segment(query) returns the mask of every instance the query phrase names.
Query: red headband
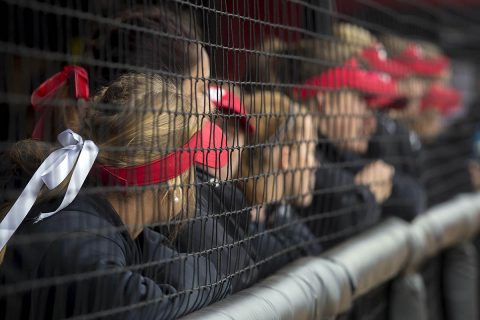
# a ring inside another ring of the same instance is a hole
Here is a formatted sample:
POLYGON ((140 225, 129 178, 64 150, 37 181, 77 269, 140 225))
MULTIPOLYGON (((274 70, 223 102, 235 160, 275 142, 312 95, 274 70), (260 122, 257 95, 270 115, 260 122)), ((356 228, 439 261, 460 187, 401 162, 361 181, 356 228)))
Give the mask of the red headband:
POLYGON ((239 115, 239 121, 245 126, 247 126, 250 133, 255 133, 255 127, 250 120, 247 114, 244 106, 241 102, 239 97, 232 92, 228 90, 223 89, 219 87, 214 86, 209 88, 209 95, 211 102, 215 105, 217 109, 221 110, 224 114, 232 114, 239 115))
POLYGON ((41 84, 32 94, 31 99, 31 103, 34 109, 40 113, 40 117, 35 126, 32 134, 32 138, 40 140, 43 139, 46 111, 46 106, 44 103, 49 99, 53 98, 61 88, 68 86, 73 91, 68 93, 75 99, 88 99, 89 97, 88 75, 85 69, 81 67, 73 65, 68 65, 63 68, 63 71, 54 75, 41 84))
MULTIPOLYGON (((351 59, 342 66, 331 68, 320 74, 309 79, 305 82, 305 86, 313 87, 315 88, 294 88, 294 93, 298 98, 303 99, 315 96, 319 90, 338 89, 347 88, 359 91, 367 95, 383 99, 377 99, 374 101, 390 101, 398 97, 397 84, 388 74, 360 69, 357 59, 351 59)), ((379 106, 382 104, 369 104, 379 106)))
POLYGON ((373 70, 382 72, 386 73, 395 78, 400 78, 406 76, 410 74, 409 68, 402 64, 397 61, 388 58, 385 50, 381 44, 377 43, 362 50, 361 56, 369 65, 373 70))
POLYGON ((422 109, 430 108, 432 107, 438 109, 446 117, 460 108, 462 104, 462 98, 461 93, 457 90, 453 88, 438 84, 434 84, 430 86, 428 91, 422 99, 421 105, 422 109))
POLYGON ((226 140, 220 128, 206 120, 205 125, 190 138, 185 145, 162 158, 143 165, 124 167, 118 167, 99 165, 97 167, 101 180, 104 185, 133 185, 140 186, 156 184, 167 181, 176 177, 188 170, 195 162, 205 164, 211 167, 223 167, 228 162, 228 154, 226 150, 226 140))
POLYGON ((439 76, 450 64, 450 60, 444 56, 440 56, 436 58, 428 59, 425 58, 422 49, 418 46, 414 44, 411 44, 406 47, 404 51, 400 56, 393 59, 409 68, 413 73, 423 76, 439 76))

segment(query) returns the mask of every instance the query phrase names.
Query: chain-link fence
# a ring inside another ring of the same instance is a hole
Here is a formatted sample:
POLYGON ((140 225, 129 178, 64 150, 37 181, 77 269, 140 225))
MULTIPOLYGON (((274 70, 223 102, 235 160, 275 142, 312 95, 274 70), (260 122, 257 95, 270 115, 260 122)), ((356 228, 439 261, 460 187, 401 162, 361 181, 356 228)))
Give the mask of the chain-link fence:
POLYGON ((233 318, 316 318, 339 315, 340 319, 398 319, 410 302, 404 295, 414 288, 420 302, 414 319, 453 319, 468 303, 474 315, 479 297, 472 286, 459 290, 454 283, 476 283, 476 251, 469 239, 476 233, 475 199, 470 206, 451 221, 434 209, 460 194, 473 192, 480 187, 479 149, 480 115, 476 105, 480 3, 435 1, 245 0, 149 1, 0 0, 3 27, 0 38, 1 189, 0 200, 0 316, 6 319, 171 319, 185 316, 214 318, 224 311, 233 318), (334 300, 327 289, 322 303, 303 296, 288 309, 273 295, 290 295, 286 286, 319 294, 327 281, 337 292, 334 300), (239 302, 247 293, 288 311, 277 313, 276 307, 262 314, 254 305, 259 301, 239 302), (296 288, 296 277, 304 271, 312 276, 310 286, 296 288), (459 221, 471 217, 471 230, 459 221), (255 291, 266 284, 276 290, 255 291), (282 274, 288 275, 286 282, 277 281, 282 274))

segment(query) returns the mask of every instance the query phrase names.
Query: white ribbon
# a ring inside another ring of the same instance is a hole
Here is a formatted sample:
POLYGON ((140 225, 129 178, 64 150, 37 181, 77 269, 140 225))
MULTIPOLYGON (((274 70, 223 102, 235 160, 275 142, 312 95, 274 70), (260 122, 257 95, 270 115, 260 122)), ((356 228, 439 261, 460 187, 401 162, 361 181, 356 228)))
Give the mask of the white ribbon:
POLYGON ((72 175, 62 202, 55 211, 40 214, 36 219, 35 223, 40 221, 53 215, 67 206, 73 201, 79 192, 95 161, 98 152, 98 148, 92 140, 83 141, 82 137, 71 130, 67 129, 58 135, 58 140, 63 147, 51 153, 40 166, 30 180, 21 194, 0 224, 0 251, 5 245, 20 225, 34 204, 42 187, 44 184, 51 190, 59 186, 72 171, 72 175))

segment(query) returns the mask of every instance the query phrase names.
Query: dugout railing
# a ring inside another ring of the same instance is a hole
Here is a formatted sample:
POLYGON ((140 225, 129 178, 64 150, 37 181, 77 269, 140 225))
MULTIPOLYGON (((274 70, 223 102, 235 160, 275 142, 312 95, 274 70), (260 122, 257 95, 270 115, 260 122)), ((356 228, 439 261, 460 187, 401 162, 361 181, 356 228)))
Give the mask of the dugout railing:
MULTIPOLYGON (((295 262, 254 286, 184 318, 193 319, 332 319, 349 310, 354 300, 364 295, 373 289, 397 277, 403 277, 416 272, 423 262, 446 249, 476 236, 480 231, 480 194, 465 194, 431 209, 410 224, 395 218, 388 219, 370 230, 349 240, 319 257, 308 257, 295 262)), ((402 305, 405 311, 416 306, 402 305)))

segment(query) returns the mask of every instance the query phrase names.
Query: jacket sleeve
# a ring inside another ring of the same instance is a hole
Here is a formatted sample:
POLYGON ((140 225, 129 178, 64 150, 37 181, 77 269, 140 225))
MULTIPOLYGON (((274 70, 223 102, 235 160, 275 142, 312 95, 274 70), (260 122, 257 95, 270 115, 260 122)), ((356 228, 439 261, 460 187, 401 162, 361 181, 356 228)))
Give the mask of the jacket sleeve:
POLYGON ((407 221, 411 221, 417 216, 421 214, 426 210, 427 200, 425 189, 416 180, 409 176, 400 172, 396 172, 393 178, 392 194, 382 205, 382 213, 385 215, 399 217, 407 221))
POLYGON ((309 215, 311 222, 308 223, 311 228, 313 233, 318 237, 324 237, 326 246, 330 246, 341 241, 359 231, 364 229, 378 221, 380 213, 380 209, 373 195, 366 186, 358 185, 354 184, 354 174, 333 164, 319 168, 316 172, 316 181, 315 185, 314 198, 310 207, 299 212, 304 216, 309 215))
POLYGON ((259 277, 263 278, 270 275, 287 264, 303 256, 319 254, 321 250, 318 240, 312 233, 308 227, 301 221, 294 208, 288 205, 273 206, 272 210, 268 210, 266 223, 260 223, 252 222, 250 225, 250 235, 253 237, 252 242, 255 248, 256 258, 258 264, 259 277))
POLYGON ((80 315, 91 315, 97 313, 99 319, 171 319, 192 311, 201 306, 195 302, 203 292, 197 289, 209 281, 205 277, 210 264, 197 257, 178 257, 172 249, 161 245, 148 260, 142 264, 134 261, 129 257, 131 248, 103 235, 80 232, 69 236, 69 239, 60 239, 53 242, 43 260, 39 272, 42 278, 50 278, 52 285, 33 292, 32 297, 32 307, 37 309, 32 314, 45 315, 44 319, 57 319, 80 315), (59 257, 63 260, 59 263, 59 257))
POLYGON ((178 235, 176 240, 176 244, 181 251, 199 254, 202 253, 213 262, 217 270, 217 276, 216 281, 232 293, 245 288, 255 282, 257 278, 257 270, 251 266, 255 265, 253 258, 254 245, 251 240, 246 240, 246 235, 244 230, 234 223, 242 213, 230 212, 223 207, 214 194, 204 188, 200 188, 197 194, 197 217, 188 222, 183 229, 178 235))

